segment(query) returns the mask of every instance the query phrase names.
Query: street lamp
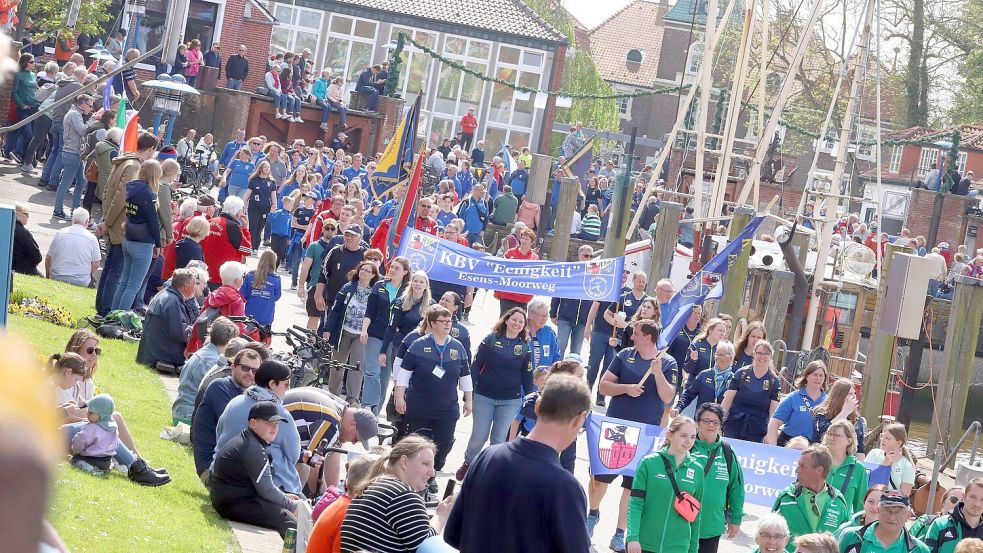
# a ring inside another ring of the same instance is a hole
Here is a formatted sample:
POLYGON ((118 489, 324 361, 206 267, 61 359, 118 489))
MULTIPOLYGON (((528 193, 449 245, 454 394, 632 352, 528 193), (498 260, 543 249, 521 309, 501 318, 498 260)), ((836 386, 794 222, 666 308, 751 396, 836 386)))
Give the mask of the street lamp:
POLYGON ((186 84, 184 76, 162 74, 155 80, 144 82, 143 86, 156 90, 153 109, 155 116, 153 131, 156 136, 164 115, 167 115, 167 126, 164 144, 170 144, 172 138, 174 122, 181 111, 184 94, 200 94, 197 90, 186 84))

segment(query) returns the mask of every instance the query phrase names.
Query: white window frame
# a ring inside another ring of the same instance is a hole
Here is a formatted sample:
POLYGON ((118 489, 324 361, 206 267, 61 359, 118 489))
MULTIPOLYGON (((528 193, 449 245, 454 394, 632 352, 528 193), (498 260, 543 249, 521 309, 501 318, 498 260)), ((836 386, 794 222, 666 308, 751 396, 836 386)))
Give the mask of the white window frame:
POLYGON ((354 42, 371 45, 372 56, 369 61, 370 66, 373 62, 381 23, 377 21, 348 15, 331 13, 326 26, 324 34, 327 41, 322 57, 321 68, 327 68, 327 62, 328 46, 332 40, 348 40, 348 46, 346 50, 344 68, 330 67, 336 73, 340 68, 345 80, 344 94, 346 98, 350 91, 354 90, 358 79, 349 79, 351 57, 354 42), (354 27, 357 22, 371 23, 375 29, 372 39, 354 36, 354 27), (335 17, 343 18, 352 20, 352 31, 347 34, 332 31, 332 24, 335 17))
MULTIPOLYGON (((427 60, 426 80, 421 88, 421 94, 426 92, 426 82, 429 81, 429 76, 433 66, 431 57, 411 43, 405 42, 403 50, 407 55, 406 62, 401 62, 400 73, 400 82, 397 86, 396 90, 402 98, 407 99, 407 92, 409 85, 410 68, 417 56, 421 56, 427 60)), ((390 28, 390 36, 391 40, 397 40, 398 35, 397 31, 403 31, 415 37, 419 33, 425 34, 432 39, 431 44, 437 45, 439 37, 437 33, 394 24, 390 28)))
MULTIPOLYGON (((539 79, 536 87, 541 87, 544 79, 544 67, 547 53, 541 50, 508 45, 502 45, 497 49, 493 49, 492 64, 492 74, 497 74, 499 69, 513 69, 516 73, 512 84, 516 84, 521 73, 533 73, 538 75, 539 79), (519 50, 519 64, 514 64, 500 61, 500 50, 503 46, 519 50), (542 60, 539 66, 528 65, 523 63, 526 51, 540 55, 542 60)), ((532 133, 535 126, 537 108, 533 108, 532 124, 528 126, 513 123, 514 117, 517 91, 513 90, 509 111, 509 121, 505 123, 491 120, 488 116, 488 126, 506 130, 506 137, 512 129, 524 132, 532 133)), ((491 93, 494 94, 494 86, 491 93)))
MULTIPOLYGON (((875 161, 875 144, 855 144, 855 153, 858 158, 869 161, 875 161)), ((857 130, 857 142, 872 141, 876 139, 876 130, 872 128, 864 126, 859 126, 857 130)))
POLYGON ((904 146, 900 145, 894 145, 888 169, 889 172, 893 173, 897 173, 900 171, 900 167, 903 154, 904 146))
POLYGON ((621 119, 630 120, 631 118, 632 98, 628 97, 621 97, 616 99, 619 111, 619 115, 621 119))
POLYGON ((932 165, 938 161, 939 156, 939 152, 938 148, 932 147, 923 147, 921 148, 917 171, 917 176, 920 178, 924 178, 932 170, 932 165))
MULTIPOLYGON (((276 11, 281 8, 291 10, 291 18, 287 21, 278 18, 279 23, 276 28, 287 30, 290 34, 285 52, 297 52, 296 45, 297 33, 301 32, 313 34, 315 38, 315 44, 311 51, 317 53, 320 45, 321 33, 323 26, 325 12, 321 10, 305 8, 293 4, 281 3, 274 3, 272 7, 272 13, 276 14, 276 11), (296 24, 299 12, 309 12, 317 16, 318 23, 316 28, 303 26, 296 24)), ((271 50, 273 47, 271 36, 271 50)))
MULTIPOLYGON (((491 62, 492 54, 496 53, 493 43, 483 40, 474 39, 464 36, 447 34, 444 40, 445 46, 447 40, 452 38, 465 41, 464 54, 455 54, 444 50, 443 55, 464 65, 471 63, 483 64, 482 72, 486 71, 491 62), (469 55, 471 44, 481 44, 487 46, 489 53, 487 59, 469 55)), ((435 92, 433 105, 435 114, 448 116, 457 119, 463 116, 466 108, 471 106, 478 107, 482 105, 485 98, 485 85, 481 84, 481 96, 477 103, 466 102, 467 106, 462 108, 461 96, 463 92, 463 85, 466 75, 462 71, 459 76, 454 113, 443 111, 437 109, 438 96, 435 92)), ((453 69, 441 63, 436 82, 440 82, 443 71, 453 69)), ((520 63, 522 58, 520 52, 520 63)))
POLYGON ((965 175, 968 159, 968 152, 961 151, 958 153, 957 164, 957 171, 961 176, 965 175))
POLYGON ((687 75, 696 75, 699 71, 700 66, 704 58, 704 47, 701 41, 697 41, 692 44, 689 49, 687 55, 685 71, 687 75))

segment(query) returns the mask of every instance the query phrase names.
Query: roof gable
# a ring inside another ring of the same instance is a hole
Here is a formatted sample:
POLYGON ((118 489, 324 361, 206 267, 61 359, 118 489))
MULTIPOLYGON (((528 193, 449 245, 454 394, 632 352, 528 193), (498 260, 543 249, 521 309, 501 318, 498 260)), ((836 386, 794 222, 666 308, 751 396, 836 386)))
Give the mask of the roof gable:
POLYGON ((666 6, 643 0, 636 0, 610 17, 592 30, 589 35, 591 56, 602 78, 607 81, 650 88, 655 86, 663 37, 663 16, 666 11, 666 6), (628 55, 633 49, 641 53, 641 63, 628 62, 628 55), (629 42, 625 37, 632 37, 629 42))

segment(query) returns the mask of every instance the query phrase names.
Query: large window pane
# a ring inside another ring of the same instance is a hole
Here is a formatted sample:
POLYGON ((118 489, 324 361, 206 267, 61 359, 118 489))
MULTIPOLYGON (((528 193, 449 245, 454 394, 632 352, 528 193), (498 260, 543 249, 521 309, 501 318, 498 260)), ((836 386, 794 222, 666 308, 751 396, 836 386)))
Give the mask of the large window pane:
POLYGON ((468 55, 471 57, 480 58, 486 60, 488 59, 490 52, 490 43, 471 41, 468 48, 468 55))
POLYGON ((484 138, 485 142, 485 147, 486 153, 491 152, 499 152, 506 139, 506 130, 498 128, 489 127, 487 130, 484 138))
POLYGON ((435 147, 440 144, 443 138, 449 138, 453 137, 454 127, 455 123, 454 120, 434 117, 428 142, 430 147, 435 147))
POLYGON ((336 38, 329 38, 325 57, 324 68, 331 69, 333 76, 343 72, 345 68, 345 63, 348 57, 349 40, 336 38))
POLYGON ((298 52, 302 52, 306 48, 314 52, 316 51, 318 34, 309 32, 297 31, 295 38, 295 44, 293 47, 293 51, 298 52))
POLYGON ((280 21, 287 24, 291 23, 293 10, 290 6, 276 4, 274 11, 274 16, 280 21))
MULTIPOLYGON (((489 116, 491 121, 502 123, 509 123, 513 93, 513 89, 496 83, 493 87, 489 116)), ((500 68, 496 73, 496 77, 507 82, 515 82, 516 70, 505 68, 500 68)))
POLYGON ((319 12, 307 10, 298 10, 297 25, 319 31, 321 26, 321 15, 319 12))
MULTIPOLYGON (((484 81, 472 75, 464 74, 464 82, 460 98, 461 104, 475 105, 480 104, 483 89, 484 81)), ((468 68, 483 73, 485 70, 485 65, 471 62, 466 64, 468 68)), ((461 111, 467 108, 462 106, 461 111)))
POLYGON ((444 49, 446 53, 458 55, 463 55, 465 51, 466 43, 465 39, 454 37, 448 37, 446 41, 444 49))
POLYGON ((519 64, 519 60, 520 50, 516 48, 505 46, 501 46, 499 54, 499 61, 504 63, 515 64, 515 65, 519 64))
POLYGON ((529 146, 530 138, 530 133, 526 132, 513 130, 509 134, 508 138, 510 146, 517 149, 521 149, 522 147, 529 146))
POLYGON ((352 30, 352 19, 345 17, 337 16, 333 16, 331 22, 330 31, 336 33, 350 35, 352 30))
POLYGON ((355 81, 363 70, 370 64, 373 46, 370 44, 354 42, 352 45, 352 51, 349 64, 348 77, 349 81, 355 81))
POLYGON ((354 27, 354 36, 371 39, 375 39, 376 27, 376 22, 357 20, 354 27))
POLYGON ((287 29, 277 26, 279 27, 274 27, 271 39, 271 50, 275 53, 282 53, 287 51, 289 47, 290 37, 291 32, 287 29))
POLYGON ((523 54, 523 64, 529 66, 538 68, 542 67, 543 55, 539 53, 525 51, 523 54))
MULTIPOLYGON (((522 100, 516 99, 512 122, 513 125, 524 127, 532 127, 533 121, 535 94, 530 92, 527 100, 522 100)), ((539 74, 524 72, 520 74, 519 84, 526 87, 534 88, 538 88, 539 74)))
POLYGON ((456 108, 460 85, 461 73, 459 70, 446 66, 442 66, 440 77, 438 83, 437 98, 434 109, 436 112, 452 114, 456 114, 456 108))
POLYGON ((426 81, 429 68, 430 56, 420 53, 413 53, 409 66, 407 88, 407 94, 414 94, 414 100, 416 95, 421 91, 424 83, 426 81))

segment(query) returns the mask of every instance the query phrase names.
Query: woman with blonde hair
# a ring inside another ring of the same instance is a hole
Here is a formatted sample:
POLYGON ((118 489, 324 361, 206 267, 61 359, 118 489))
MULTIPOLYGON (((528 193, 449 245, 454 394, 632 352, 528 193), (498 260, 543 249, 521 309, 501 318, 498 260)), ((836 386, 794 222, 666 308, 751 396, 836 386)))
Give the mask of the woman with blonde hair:
POLYGON ((276 272, 278 261, 277 255, 271 249, 266 249, 261 252, 256 270, 248 272, 245 276, 239 291, 246 301, 245 310, 246 316, 251 316, 259 323, 263 325, 271 325, 274 320, 276 305, 282 294, 282 285, 280 276, 276 272))
POLYGON ((340 536, 341 526, 352 500, 361 497, 370 484, 385 471, 385 459, 379 455, 365 454, 351 461, 346 468, 345 490, 343 494, 315 517, 315 523, 307 543, 307 551, 314 553, 340 553, 340 536))
POLYGON ((380 356, 380 363, 384 365, 387 352, 392 356, 407 333, 417 327, 426 314, 427 310, 434 302, 432 298, 429 278, 424 271, 417 271, 412 274, 409 285, 400 297, 394 301, 392 311, 392 320, 386 332, 380 356))
POLYGON ((857 456, 859 439, 854 425, 846 419, 839 419, 829 425, 822 438, 822 443, 829 448, 832 458, 832 463, 830 471, 826 479, 828 483, 843 494, 847 504, 856 512, 863 509, 863 494, 869 486, 867 470, 857 456))
POLYGON ((253 254, 257 253, 259 246, 262 242, 261 237, 266 224, 266 220, 272 208, 276 203, 276 186, 269 161, 265 159, 256 164, 255 169, 249 177, 246 201, 246 208, 250 234, 253 238, 252 242, 253 254))
POLYGON ((126 184, 126 210, 125 235, 123 245, 124 259, 120 282, 112 302, 112 310, 130 310, 139 297, 142 303, 144 282, 154 258, 158 254, 163 244, 163 240, 157 206, 157 192, 162 174, 161 164, 153 159, 142 162, 136 179, 126 184))
POLYGON ((454 495, 438 503, 435 516, 431 519, 420 494, 427 486, 429 479, 435 476, 434 461, 436 447, 433 442, 419 435, 409 435, 395 444, 385 459, 385 472, 371 483, 361 496, 352 500, 341 526, 341 549, 345 551, 373 551, 383 553, 398 551, 415 551, 428 538, 442 532, 453 503, 454 495))
POLYGON ((915 482, 915 460, 906 445, 907 439, 907 432, 905 426, 900 423, 892 423, 884 426, 880 436, 879 447, 870 451, 866 458, 866 462, 876 465, 890 466, 890 473, 886 484, 889 490, 899 490, 905 494, 910 494, 915 482))
POLYGON ((809 363, 796 382, 796 390, 784 397, 769 422, 768 433, 765 438, 764 444, 783 446, 791 437, 800 436, 810 439, 813 435, 814 429, 813 411, 826 397, 825 389, 828 373, 824 362, 817 360, 809 363))
POLYGON ((368 299, 366 314, 370 321, 368 325, 363 327, 360 338, 365 348, 363 367, 363 384, 362 401, 363 405, 370 408, 377 414, 388 390, 392 367, 384 362, 383 344, 392 316, 392 308, 396 300, 404 293, 409 284, 412 274, 408 260, 404 257, 396 257, 392 261, 384 278, 376 282, 368 299))
POLYGON ((813 533, 797 537, 794 541, 795 551, 801 553, 839 553, 839 547, 836 540, 830 533, 813 533))
POLYGON ((830 387, 826 398, 813 410, 814 430, 811 441, 813 443, 820 442, 832 423, 845 420, 854 426, 856 437, 856 450, 859 459, 863 460, 866 452, 864 442, 865 430, 865 422, 859 413, 859 403, 853 383, 848 379, 838 377, 830 387))
POLYGON ((761 339, 754 345, 754 360, 752 364, 736 371, 724 395, 721 405, 726 415, 723 429, 725 437, 760 443, 767 433, 769 417, 777 410, 780 385, 780 381, 773 368, 773 347, 768 341, 761 339))
POLYGON ((698 434, 696 423, 689 417, 679 416, 671 420, 665 434, 665 446, 658 453, 645 457, 639 464, 634 476, 627 515, 626 548, 627 553, 641 553, 645 551, 664 553, 679 553, 697 550, 694 543, 699 541, 699 525, 686 518, 674 507, 674 499, 685 505, 688 497, 695 498, 697 502, 702 501, 704 489, 704 469, 691 453, 698 434))

